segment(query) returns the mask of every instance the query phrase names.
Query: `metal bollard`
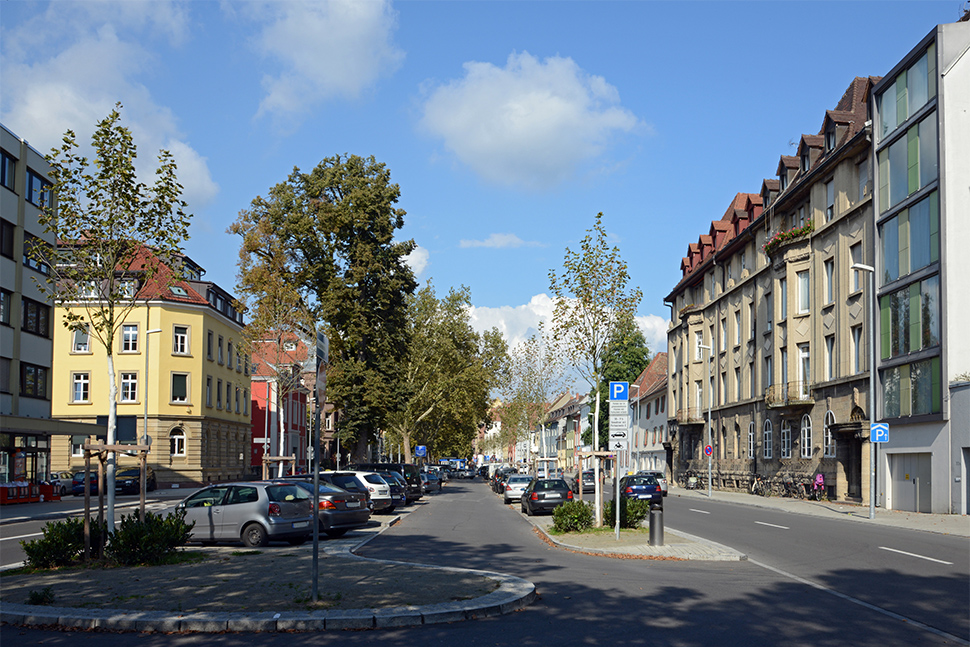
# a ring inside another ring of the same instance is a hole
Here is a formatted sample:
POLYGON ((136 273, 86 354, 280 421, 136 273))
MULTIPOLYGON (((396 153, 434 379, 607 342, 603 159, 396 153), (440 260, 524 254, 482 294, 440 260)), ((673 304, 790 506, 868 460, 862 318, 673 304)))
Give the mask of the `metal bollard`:
POLYGON ((664 534, 663 511, 662 507, 650 510, 649 537, 649 544, 652 546, 664 546, 664 534))

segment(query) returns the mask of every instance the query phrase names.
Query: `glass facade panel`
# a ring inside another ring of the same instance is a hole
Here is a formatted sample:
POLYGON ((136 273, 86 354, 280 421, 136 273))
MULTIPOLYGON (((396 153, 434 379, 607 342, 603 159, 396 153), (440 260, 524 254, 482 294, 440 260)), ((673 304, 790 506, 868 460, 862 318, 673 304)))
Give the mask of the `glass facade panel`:
POLYGON ((900 277, 939 261, 939 216, 938 191, 933 191, 927 197, 880 225, 880 236, 882 251, 882 263, 883 283, 888 283, 896 280, 900 277))
POLYGON ((926 360, 888 369, 882 371, 883 405, 883 417, 888 418, 906 417, 912 415, 936 414, 942 412, 942 385, 941 362, 939 356, 926 360))

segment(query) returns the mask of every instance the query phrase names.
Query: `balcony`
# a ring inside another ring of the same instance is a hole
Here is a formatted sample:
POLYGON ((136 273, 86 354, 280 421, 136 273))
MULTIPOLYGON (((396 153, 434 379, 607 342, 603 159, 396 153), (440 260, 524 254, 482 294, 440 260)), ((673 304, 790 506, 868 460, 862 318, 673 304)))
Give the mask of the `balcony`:
POLYGON ((785 383, 769 386, 765 394, 766 407, 773 408, 814 405, 814 399, 811 393, 811 386, 809 382, 805 381, 793 381, 785 383))
POLYGON ((706 420, 706 409, 702 408, 690 408, 686 409, 681 409, 677 411, 677 420, 681 425, 698 424, 703 424, 706 420))

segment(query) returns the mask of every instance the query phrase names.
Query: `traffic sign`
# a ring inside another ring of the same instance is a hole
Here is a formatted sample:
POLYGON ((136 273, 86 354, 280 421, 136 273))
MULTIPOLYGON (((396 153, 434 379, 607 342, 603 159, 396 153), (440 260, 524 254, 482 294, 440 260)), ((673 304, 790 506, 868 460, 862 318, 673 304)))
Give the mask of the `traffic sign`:
POLYGON ((704 452, 706 456, 712 456, 713 452, 713 447, 710 445, 706 445, 704 448, 704 452))
POLYGON ((629 383, 624 381, 622 382, 610 382, 609 393, 609 400, 614 401, 618 400, 623 401, 627 401, 629 392, 629 383))
POLYGON ((427 446, 416 446, 415 451, 415 456, 420 457, 427 457, 427 446))
POLYGON ((619 451, 626 450, 628 446, 628 441, 625 439, 619 440, 611 439, 609 443, 609 451, 619 451))
POLYGON ((611 416, 616 415, 627 415, 629 411, 629 402, 626 400, 610 400, 609 412, 611 416))
POLYGON ((889 442, 889 423, 870 423, 870 438, 872 443, 885 443, 889 442))
POLYGON ((625 439, 627 437, 629 426, 629 418, 627 415, 617 416, 611 415, 609 419, 610 432, 611 438, 615 434, 620 434, 620 432, 625 439))

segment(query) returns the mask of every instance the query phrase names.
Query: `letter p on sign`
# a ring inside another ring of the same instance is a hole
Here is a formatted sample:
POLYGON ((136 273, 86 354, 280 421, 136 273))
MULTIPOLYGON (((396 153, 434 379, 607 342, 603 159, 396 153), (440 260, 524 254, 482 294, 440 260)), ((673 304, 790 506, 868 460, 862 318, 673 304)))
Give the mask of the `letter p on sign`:
POLYGON ((629 389, 628 382, 610 382, 609 398, 611 401, 620 400, 628 400, 628 393, 629 389))

